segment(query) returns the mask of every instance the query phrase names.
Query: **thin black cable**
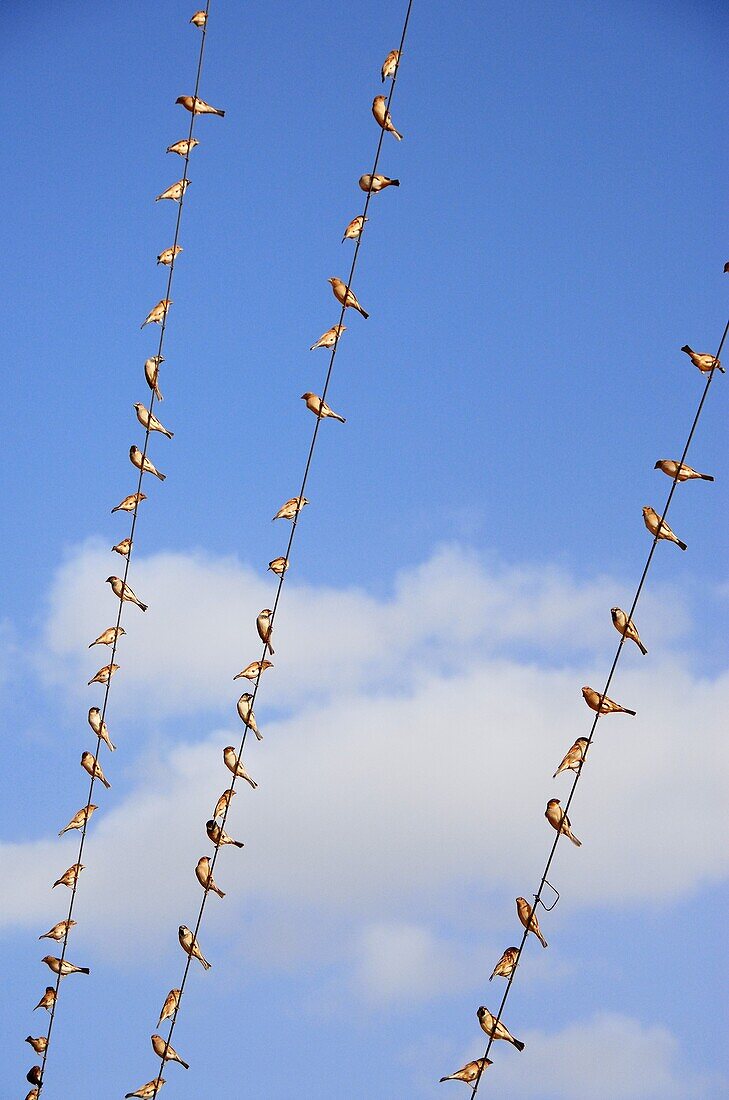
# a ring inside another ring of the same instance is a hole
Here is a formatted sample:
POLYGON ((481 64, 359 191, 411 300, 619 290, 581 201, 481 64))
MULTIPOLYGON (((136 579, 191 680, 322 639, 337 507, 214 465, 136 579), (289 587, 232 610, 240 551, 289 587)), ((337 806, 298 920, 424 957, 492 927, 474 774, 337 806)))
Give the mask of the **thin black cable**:
MULTIPOLYGON (((149 413, 136 491, 137 498, 133 509, 129 537, 129 550, 126 557, 122 581, 126 587, 133 550, 133 541, 138 517, 139 499, 144 472, 143 468, 151 432, 151 420, 156 394, 152 388, 149 404, 149 413)), ((58 1001, 61 978, 60 970, 65 959, 70 929, 68 923, 62 940, 61 967, 57 976, 46 1037, 47 1043, 41 1060, 41 1076, 37 1089, 39 1097, 45 1081, 45 1070, 58 1001)), ((171 261, 169 267, 167 285, 164 298, 169 300, 173 279, 185 192, 184 184, 178 204, 171 261)), ((76 863, 80 865, 85 845, 89 813, 96 777, 92 775, 86 807, 86 814, 81 833, 76 863)), ((196 101, 199 89, 204 53, 209 1, 206 10, 206 21, 201 30, 201 39, 194 94, 196 101)), ((115 635, 108 664, 113 665, 117 649, 124 602, 120 598, 116 622, 115 635)), ((190 121, 187 152, 184 159, 183 180, 187 180, 187 172, 196 115, 193 108, 190 121)), ((105 686, 100 718, 100 730, 104 727, 112 677, 110 676, 105 686)), ((80 872, 78 872, 72 888, 66 921, 70 922, 73 914, 80 872)), ((161 356, 164 343, 168 312, 167 307, 163 314, 160 330, 157 357, 161 356)), ((98 760, 102 738, 99 732, 94 757, 98 760)))
MULTIPOLYGON (((557 832, 550 851, 526 924, 513 966, 507 982, 483 1058, 483 1062, 472 1089, 472 1096, 476 1095, 482 1078, 486 1060, 494 1040, 493 1032, 500 1021, 529 932, 528 927, 540 901, 557 847, 562 834, 557 832)), ((563 810, 563 818, 567 816, 595 734, 601 707, 609 689, 620 659, 626 637, 622 634, 593 720, 580 765, 575 775, 568 798, 563 810)), ((696 430, 712 382, 717 369, 715 364, 710 371, 689 432, 661 517, 665 519, 678 483, 678 479, 696 430)), ((659 525, 658 531, 654 537, 627 618, 632 619, 644 586, 663 525, 659 525)), ((714 360, 718 361, 729 331, 728 319, 714 360)))
MULTIPOLYGON (((321 412, 317 415, 298 496, 299 500, 293 520, 284 559, 289 561, 301 507, 300 502, 306 488, 322 417, 321 412)), ((232 798, 228 798, 222 815, 218 839, 215 843, 207 883, 203 890, 203 894, 195 926, 192 931, 195 942, 201 925, 225 826, 232 798)), ((193 956, 187 955, 176 1005, 163 1051, 160 1057, 160 1067, 157 1076, 159 1082, 176 1024, 193 956)), ((385 107, 389 112, 395 89, 413 2, 409 0, 400 41, 399 55, 385 107)), ((356 241, 350 270, 346 285, 350 290, 355 272, 372 192, 372 179, 362 213, 362 228, 356 241)), ((338 331, 331 354, 321 398, 322 406, 328 391, 339 342, 338 331)), ((280 574, 270 618, 270 638, 288 567, 280 574)), ((383 141, 386 131, 382 127, 370 176, 376 175, 383 141)), ((251 714, 257 697, 262 671, 260 666, 251 695, 250 708, 251 714)), ((235 764, 239 763, 246 741, 250 725, 247 720, 235 764)), ((347 306, 342 304, 338 326, 342 325, 347 306)), ((261 661, 265 660, 269 643, 264 643, 261 661)), ((229 789, 234 790, 237 777, 234 773, 229 789)), ((156 1083, 151 1100, 157 1097, 159 1085, 156 1083)))

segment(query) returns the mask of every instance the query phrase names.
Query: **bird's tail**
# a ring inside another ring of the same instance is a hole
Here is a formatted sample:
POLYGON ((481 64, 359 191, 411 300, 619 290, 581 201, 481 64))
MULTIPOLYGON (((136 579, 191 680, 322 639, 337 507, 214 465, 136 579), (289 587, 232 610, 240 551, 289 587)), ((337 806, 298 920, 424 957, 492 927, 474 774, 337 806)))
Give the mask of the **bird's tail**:
MULTIPOLYGON (((244 846, 244 842, 233 841, 234 845, 238 848, 242 848, 244 846)), ((218 892, 222 899, 225 895, 223 892, 219 891, 218 892)))
POLYGON ((440 1079, 440 1083, 451 1080, 457 1080, 457 1077, 454 1075, 447 1075, 449 1076, 445 1076, 440 1079))
POLYGON ((269 653, 271 656, 275 655, 272 647, 270 643, 268 641, 267 646, 269 653))
POLYGON ((365 310, 360 307, 359 310, 364 319, 368 319, 369 315, 365 310))
POLYGON ((211 964, 201 955, 200 960, 205 970, 209 970, 211 968, 211 964))
POLYGON ((219 109, 215 109, 212 113, 220 117, 225 117, 225 110, 219 109))
POLYGON ((168 430, 167 429, 164 433, 168 439, 172 439, 174 436, 174 432, 172 432, 168 430))
POLYGON ((263 740, 263 736, 257 728, 254 731, 256 738, 259 742, 263 740))
POLYGON ((90 643, 88 647, 89 648, 91 648, 97 644, 99 644, 95 641, 91 643, 90 643))
POLYGON ((582 843, 574 834, 570 833, 569 838, 575 846, 580 847, 582 846, 582 843))
POLYGON ((689 345, 686 345, 682 346, 681 351, 689 355, 693 354, 693 350, 689 345))
POLYGON ((627 708, 622 707, 624 708, 621 708, 622 712, 627 714, 631 716, 636 716, 637 711, 627 708))
POLYGON ((638 645, 642 654, 647 656, 647 649, 644 645, 640 639, 636 639, 638 645))
POLYGON ((521 1041, 514 1038, 512 1041, 517 1050, 521 1052, 525 1049, 525 1044, 521 1041))
POLYGON ((718 360, 715 363, 716 368, 722 373, 726 373, 725 369, 718 360))
POLYGON ((712 475, 700 474, 700 479, 705 480, 710 482, 714 482, 716 480, 715 479, 712 475))
POLYGON ((138 602, 137 606, 139 607, 141 611, 146 612, 147 609, 148 611, 148 605, 145 604, 141 602, 138 602))
POLYGON ((398 141, 402 141, 403 139, 403 135, 401 135, 393 126, 391 130, 391 131, 393 135, 398 141))
POLYGON ((78 972, 83 973, 81 974, 89 975, 90 973, 90 968, 86 967, 80 967, 79 969, 78 967, 78 972))
MULTIPOLYGON (((536 932, 541 944, 545 950, 548 946, 548 943, 540 931, 536 932)), ((523 1044, 522 1047, 523 1050, 523 1044)))
POLYGON ((166 475, 162 473, 159 471, 155 470, 154 472, 156 477, 162 482, 166 479, 166 475))
POLYGON ((178 1061, 180 1065, 187 1070, 189 1070, 189 1064, 185 1062, 185 1061, 178 1057, 178 1061))
POLYGON ((346 423, 346 418, 338 414, 334 413, 333 412, 333 417, 337 420, 342 423, 346 423))
MULTIPOLYGON (((253 789, 256 789, 258 785, 256 781, 251 777, 247 775, 244 777, 249 784, 250 784, 253 789)), ((242 843, 240 846, 242 847, 242 843)))
POLYGON ((560 769, 559 769, 553 774, 552 778, 555 779, 560 772, 560 769))
POLYGON ((681 540, 677 539, 676 541, 678 546, 679 546, 682 551, 686 551, 687 549, 687 544, 681 540))
POLYGON ((399 187, 400 185, 400 180, 398 179, 393 179, 389 181, 389 185, 399 187))

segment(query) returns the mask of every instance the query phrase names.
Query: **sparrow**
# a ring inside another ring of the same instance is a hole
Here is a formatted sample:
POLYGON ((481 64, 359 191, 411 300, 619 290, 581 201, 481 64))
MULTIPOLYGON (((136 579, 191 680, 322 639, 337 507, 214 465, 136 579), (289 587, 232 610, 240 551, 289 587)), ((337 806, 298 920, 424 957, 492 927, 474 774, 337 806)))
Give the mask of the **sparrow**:
POLYGON ((158 302, 149 313, 140 327, 141 329, 150 323, 162 324, 167 311, 173 302, 168 299, 163 299, 158 302))
POLYGON ((126 497, 116 506, 111 510, 111 514, 120 511, 133 512, 141 501, 148 499, 144 493, 139 492, 130 495, 126 497))
POLYGON ((207 13, 203 10, 199 10, 194 13, 189 22, 197 27, 201 29, 205 26, 207 19, 207 13))
POLYGON ((353 292, 339 278, 333 277, 328 280, 331 285, 333 293, 335 297, 345 309, 349 307, 354 309, 360 313, 366 320, 370 315, 363 310, 353 292))
POLYGON ((26 1095, 25 1100, 39 1100, 40 1093, 38 1088, 32 1088, 26 1095))
POLYGON ((684 482, 688 480, 699 479, 711 482, 715 480, 712 475, 704 474, 697 471, 685 464, 682 464, 674 460, 662 459, 656 462, 654 469, 659 469, 666 474, 669 478, 677 480, 679 482, 684 482))
POLYGON ((362 215, 358 215, 349 223, 345 229, 344 234, 342 239, 342 243, 349 238, 355 240, 360 237, 364 227, 364 223, 370 219, 362 215))
POLYGON ((213 878, 210 868, 210 860, 206 855, 199 859, 195 869, 195 873, 198 880, 203 889, 207 889, 218 895, 221 899, 225 897, 225 892, 219 889, 213 878))
POLYGON ((582 842, 571 832, 571 824, 567 816, 561 809, 559 799, 550 799, 547 804, 545 813, 545 817, 552 827, 559 833, 567 837, 576 846, 580 847, 582 842))
POLYGON ((179 140, 167 147, 166 152, 180 155, 182 157, 188 157, 192 150, 200 144, 198 140, 193 138, 179 140))
POLYGON ((244 693, 239 699, 237 705, 237 712, 247 728, 253 731, 258 741, 262 740, 263 736, 258 729, 256 722, 255 716, 252 710, 252 695, 249 693, 244 693))
POLYGON ((400 134, 394 126, 391 119, 390 113, 386 106, 386 97, 383 95, 379 95, 374 98, 372 105, 372 113, 377 123, 384 130, 391 133, 400 142, 404 136, 400 134))
POLYGON ((116 576, 111 576, 106 579, 106 583, 109 583, 115 596, 121 600, 134 603, 144 612, 148 609, 148 605, 141 602, 126 583, 116 576))
POLYGON ((39 1002, 35 1007, 33 1011, 37 1010, 39 1008, 44 1008, 50 1012, 56 1000, 56 993, 54 988, 49 986, 45 991, 39 1002))
POLYGON ((275 655, 274 651, 271 644, 272 626, 272 613, 271 609, 263 609, 257 617, 256 623, 257 631, 262 642, 264 642, 271 656, 275 655))
POLYGON ((281 576, 289 567, 289 563, 287 559, 283 557, 278 557, 269 562, 268 569, 275 573, 277 576, 281 576))
POLYGON ((485 1068, 493 1064, 491 1060, 482 1058, 470 1062, 452 1074, 445 1076, 440 1079, 440 1083, 451 1080, 461 1081, 465 1083, 472 1084, 479 1078, 485 1068))
POLYGON ((582 690, 583 697, 588 706, 591 709, 603 715, 614 713, 625 713, 635 717, 636 711, 623 707, 606 696, 602 697, 601 703, 601 693, 586 685, 582 690))
POLYGON ((644 656, 648 653, 647 648, 645 647, 633 622, 622 609, 614 606, 611 610, 612 621, 615 628, 623 637, 634 641, 641 651, 644 656))
POLYGON ((386 57, 383 63, 381 71, 382 82, 384 83, 387 78, 394 77, 396 71, 399 63, 400 51, 396 49, 390 51, 386 57))
POLYGON ((83 769, 92 777, 101 781, 105 788, 109 789, 111 785, 105 776, 101 767, 93 754, 85 750, 82 754, 80 763, 83 769))
POLYGON ((181 96, 176 99, 176 104, 182 105, 187 111, 196 115, 205 114, 210 114, 225 117, 225 111, 214 107, 210 105, 198 97, 196 100, 193 96, 181 96))
MULTIPOLYGON (((26 1080, 33 1085, 39 1085, 42 1080, 42 1071, 41 1066, 35 1065, 30 1069, 26 1075, 26 1080)), ((37 1096, 38 1094, 37 1090, 33 1090, 37 1096)))
POLYGON ((174 433, 168 430, 157 418, 154 414, 147 410, 143 403, 138 402, 133 405, 137 418, 142 427, 152 432, 156 431, 164 435, 169 439, 173 439, 174 433))
POLYGON ((206 831, 209 838, 216 847, 227 845, 232 845, 241 848, 245 845, 243 842, 236 841, 222 830, 212 818, 206 824, 206 831))
POLYGON ((399 179, 392 179, 380 174, 371 175, 367 174, 361 176, 358 182, 361 190, 375 194, 388 187, 392 186, 399 187, 400 183, 399 179))
POLYGON ((155 201, 166 200, 171 200, 180 202, 191 182, 184 178, 171 185, 164 191, 156 197, 155 201))
POLYGON ((129 554, 132 547, 132 540, 128 537, 122 540, 111 548, 112 551, 117 553, 124 557, 128 557, 129 554))
POLYGON ((265 670, 273 666, 272 662, 266 660, 261 661, 253 661, 232 679, 246 678, 252 681, 256 681, 265 670))
POLYGON ((328 418, 333 418, 342 423, 346 423, 346 418, 335 412, 318 396, 311 392, 306 392, 300 396, 306 403, 307 408, 315 414, 319 419, 328 418))
POLYGON ((65 938, 70 928, 76 926, 77 922, 71 919, 67 919, 58 922, 46 933, 38 937, 39 940, 46 938, 59 942, 65 938))
POLYGON ((89 709, 88 720, 90 726, 94 733, 104 741, 111 752, 115 751, 116 747, 110 740, 107 727, 101 716, 101 712, 98 707, 93 707, 89 709))
POLYGON ((152 1048, 157 1057, 166 1061, 175 1061, 182 1065, 184 1069, 189 1069, 189 1064, 182 1059, 171 1045, 169 1045, 159 1034, 153 1034, 151 1037, 152 1048))
POLYGON ((103 685, 108 684, 114 674, 120 667, 120 666, 114 663, 111 663, 100 668, 91 680, 89 680, 87 686, 89 686, 94 683, 99 683, 103 685))
POLYGON ((252 779, 246 771, 233 746, 228 746, 223 751, 223 759, 226 766, 234 775, 243 779, 249 783, 254 790, 258 786, 257 782, 252 779))
POLYGON ((98 807, 93 804, 89 804, 78 811, 63 829, 58 832, 59 837, 68 831, 82 829, 94 812, 98 807))
POLYGON ((484 1032, 495 1039, 501 1039, 510 1042, 520 1051, 524 1050, 525 1044, 512 1036, 504 1024, 499 1019, 498 1024, 495 1018, 486 1007, 480 1006, 477 1011, 477 1015, 481 1027, 484 1032))
POLYGON ((157 265, 169 266, 174 262, 177 257, 183 250, 182 246, 177 245, 164 249, 157 257, 157 265))
POLYGON ((125 1100, 131 1100, 131 1098, 140 1098, 140 1100, 152 1100, 156 1093, 165 1083, 165 1078, 159 1077, 141 1086, 136 1091, 125 1094, 125 1100))
POLYGON ((575 773, 579 771, 581 765, 584 760, 588 744, 588 738, 580 737, 574 742, 573 746, 569 749, 552 778, 556 778, 558 774, 566 770, 571 770, 575 773))
POLYGON ((508 979, 512 974, 518 953, 518 948, 514 947, 509 947, 503 953, 496 965, 489 979, 489 983, 496 976, 500 976, 508 979))
POLYGON ((645 526, 652 535, 658 539, 664 539, 677 544, 684 552, 687 548, 687 544, 678 539, 666 521, 650 507, 647 506, 642 509, 645 526))
POLYGON ((205 958, 200 949, 196 939, 190 929, 183 925, 178 928, 178 938, 183 951, 191 957, 199 960, 205 970, 209 970, 212 966, 205 958))
POLYGON ((517 914, 520 921, 523 926, 528 932, 532 932, 539 940, 543 948, 547 948, 548 945, 541 932, 536 914, 536 911, 532 912, 532 907, 522 896, 516 899, 517 914))
POLYGON ((58 880, 54 883, 52 889, 59 885, 63 885, 72 888, 74 885, 80 872, 84 869, 84 864, 76 863, 68 868, 58 880))
POLYGON ((42 1054, 46 1049, 48 1044, 48 1040, 46 1036, 41 1036, 37 1038, 33 1038, 32 1036, 27 1036, 25 1041, 30 1044, 36 1054, 42 1054))
POLYGON ((49 955, 44 957, 41 961, 45 963, 52 972, 63 977, 76 973, 80 973, 88 975, 90 973, 90 969, 86 967, 78 967, 71 963, 65 959, 63 960, 49 955))
POLYGON ((228 811, 231 799, 237 794, 234 788, 227 788, 221 795, 217 801, 213 816, 214 819, 221 817, 228 811))
POLYGON ((103 631, 93 642, 89 644, 88 649, 96 645, 112 645, 120 637, 125 635, 125 630, 121 626, 117 627, 110 627, 103 631))
POLYGON ((293 520, 297 515, 309 502, 307 498, 303 497, 290 498, 286 503, 284 503, 273 518, 275 520, 281 518, 293 520))
POLYGON ((701 372, 708 373, 715 367, 723 373, 726 373, 724 367, 721 365, 720 360, 707 353, 696 353, 689 345, 685 345, 680 349, 688 355, 692 362, 701 372))
POLYGON ((147 359, 144 364, 145 378, 150 389, 154 392, 155 396, 158 401, 163 401, 163 397, 158 386, 158 377, 159 365, 164 361, 164 357, 160 355, 156 355, 147 359))
POLYGON ((322 348, 329 349, 333 347, 342 334, 346 329, 346 325, 335 325, 324 333, 311 347, 310 350, 314 350, 318 348, 322 348))
POLYGON ((179 1005, 181 994, 181 989, 172 989, 168 994, 163 1005, 158 1022, 157 1027, 159 1027, 163 1021, 172 1017, 179 1005))
POLYGON ((130 447, 129 456, 130 460, 135 467, 143 472, 152 474, 162 481, 166 480, 166 475, 157 470, 157 469, 151 461, 135 444, 130 447))

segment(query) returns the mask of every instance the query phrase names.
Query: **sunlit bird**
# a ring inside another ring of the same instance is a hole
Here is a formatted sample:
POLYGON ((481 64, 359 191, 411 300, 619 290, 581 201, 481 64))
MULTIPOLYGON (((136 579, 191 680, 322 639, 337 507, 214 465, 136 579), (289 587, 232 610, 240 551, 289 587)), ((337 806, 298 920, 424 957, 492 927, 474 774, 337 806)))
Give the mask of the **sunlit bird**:
POLYGON ((525 1044, 512 1036, 502 1021, 496 1019, 485 1006, 480 1006, 477 1011, 477 1015, 481 1028, 488 1036, 492 1036, 496 1040, 504 1040, 511 1043, 520 1051, 524 1050, 525 1044))
POLYGON ((239 699, 237 703, 237 711, 239 716, 244 723, 255 735, 260 742, 264 738, 257 726, 255 716, 252 709, 252 695, 249 693, 244 693, 239 699))
POLYGON ((88 682, 87 686, 97 683, 105 685, 109 682, 114 674, 119 670, 120 666, 114 662, 101 667, 92 678, 88 682))
POLYGON ((159 365, 165 361, 163 355, 156 355, 148 358, 145 362, 144 367, 145 378, 149 387, 153 392, 158 401, 163 401, 163 397, 158 385, 159 365))
POLYGON ((384 130, 391 133, 399 141, 403 140, 403 135, 399 133, 393 124, 390 113, 386 106, 386 97, 383 95, 379 95, 374 98, 372 105, 372 113, 377 123, 384 130))
POLYGON ((133 405, 138 421, 143 427, 151 432, 158 432, 170 439, 175 435, 161 423, 155 415, 148 410, 143 403, 138 402, 133 405))
POLYGON ((83 751, 80 762, 83 769, 92 777, 99 780, 108 790, 111 786, 110 782, 106 778, 102 769, 95 756, 90 751, 83 751))
POLYGON ((234 775, 247 781, 254 790, 258 786, 257 782, 248 774, 233 746, 227 746, 223 751, 223 759, 226 766, 234 775))
POLYGON ((133 512, 138 505, 142 501, 147 499, 146 495, 141 492, 137 493, 131 494, 123 499, 120 503, 111 510, 112 514, 118 511, 133 512))
POLYGON ((254 661, 250 663, 240 672, 234 676, 234 680, 241 678, 245 678, 255 682, 264 671, 269 668, 274 667, 271 661, 265 660, 262 661, 254 661))
POLYGON ((172 1018, 179 1004, 182 990, 178 989, 172 989, 168 994, 164 1002, 157 1025, 158 1028, 164 1020, 172 1018))
POLYGON ((136 1090, 125 1095, 125 1100, 132 1100, 132 1098, 140 1098, 140 1100, 152 1100, 156 1093, 156 1091, 165 1085, 165 1078, 158 1077, 141 1086, 136 1090))
POLYGON ((128 557, 129 554, 132 547, 132 542, 131 538, 126 537, 110 549, 123 557, 128 557))
POLYGON ((678 539, 666 521, 651 507, 647 506, 642 509, 645 525, 648 530, 654 537, 672 542, 679 546, 682 551, 687 550, 687 544, 678 539))
POLYGON ((388 187, 400 187, 400 179, 392 179, 380 174, 371 175, 365 173, 358 181, 361 190, 375 194, 388 187))
POLYGON ((194 13, 189 22, 197 27, 201 29, 205 26, 207 19, 207 14, 205 10, 199 10, 194 13))
POLYGON ((601 715, 617 713, 624 713, 633 716, 637 715, 635 711, 622 706, 607 696, 602 696, 601 693, 588 686, 584 686, 581 690, 584 699, 589 708, 601 715))
POLYGON ((522 897, 516 898, 516 905, 518 918, 523 926, 527 931, 532 933, 537 937, 544 948, 547 948, 548 944, 541 931, 538 920, 536 915, 536 911, 532 912, 532 906, 522 897))
POLYGON ((514 969, 518 953, 518 948, 514 947, 510 947, 505 950, 495 966, 489 980, 492 981, 495 976, 500 976, 506 978, 510 977, 514 969))
POLYGON ((96 645, 104 645, 111 646, 120 637, 125 635, 125 630, 120 626, 118 627, 110 627, 103 631, 93 642, 89 644, 88 649, 96 645))
POLYGON ((55 1004, 56 996, 55 988, 48 986, 33 1011, 42 1008, 50 1012, 55 1004))
POLYGON ((91 970, 87 967, 79 967, 65 959, 62 959, 48 955, 44 957, 41 961, 45 963, 52 972, 63 977, 78 973, 89 975, 91 970))
POLYGON ((480 1076, 485 1068, 493 1064, 491 1060, 482 1058, 470 1062, 452 1074, 445 1076, 440 1079, 440 1083, 451 1080, 460 1081, 469 1084, 473 1084, 480 1076))
POLYGON ((346 329, 344 324, 334 326, 328 330, 311 346, 310 350, 314 350, 320 348, 331 349, 346 329))
POLYGON ((550 799, 547 804, 545 813, 545 817, 552 827, 560 834, 565 836, 576 846, 580 847, 583 843, 572 833, 570 820, 561 808, 559 799, 550 799))
POLYGON ((225 897, 225 893, 217 885, 214 880, 210 867, 210 860, 206 855, 199 859, 195 869, 195 873, 198 880, 203 889, 207 889, 218 895, 221 899, 225 897))
POLYGON ((155 1033, 151 1037, 151 1042, 153 1050, 156 1056, 165 1061, 173 1061, 178 1063, 186 1069, 189 1069, 189 1064, 183 1060, 172 1046, 168 1043, 159 1035, 155 1033))
POLYGON ((211 965, 204 956, 201 951, 197 941, 190 929, 183 925, 178 928, 178 936, 180 945, 185 953, 191 957, 199 960, 205 970, 211 969, 211 965))
POLYGON ((156 197, 155 201, 166 200, 170 200, 180 202, 190 184, 190 180, 183 178, 171 185, 164 191, 156 197))
POLYGON ((399 63, 400 51, 395 48, 389 52, 384 61, 382 66, 381 73, 382 82, 384 83, 386 79, 394 77, 396 71, 399 63))
POLYGON ((176 245, 164 249, 157 257, 157 265, 170 266, 177 257, 183 250, 182 246, 176 245))
POLYGON ((342 423, 346 423, 346 418, 331 409, 329 405, 325 402, 317 395, 311 392, 306 392, 300 396, 305 402, 308 409, 321 419, 328 418, 332 418, 342 423))
POLYGON ((160 472, 151 461, 136 445, 131 445, 129 453, 129 457, 132 464, 144 473, 149 473, 156 477, 161 481, 166 480, 166 475, 160 472))
POLYGON ((689 345, 685 345, 680 349, 688 355, 694 365, 700 372, 707 373, 716 367, 721 373, 725 373, 725 369, 721 364, 720 360, 708 353, 696 353, 689 345))
POLYGON ((284 557, 278 557, 269 562, 268 569, 278 576, 280 576, 289 568, 289 561, 284 557))
POLYGON ((111 752, 115 751, 116 746, 111 742, 106 724, 102 719, 99 707, 91 707, 88 713, 88 721, 91 728, 96 735, 102 739, 111 752))
POLYGON ((208 837, 215 846, 220 846, 231 845, 240 848, 244 847, 244 843, 231 838, 212 818, 206 822, 206 832, 208 837))
POLYGON ((259 613, 256 620, 256 625, 257 631, 262 642, 266 645, 267 649, 271 656, 275 655, 271 642, 272 634, 272 609, 264 608, 259 613))
POLYGON ((79 874, 84 869, 84 865, 80 863, 76 863, 69 867, 54 883, 52 888, 61 885, 72 888, 77 880, 79 874))
POLYGON ((98 807, 93 804, 89 804, 81 809, 72 817, 68 823, 58 834, 59 837, 68 831, 82 829, 98 807))
POLYGON ((187 111, 196 115, 207 114, 216 115, 220 117, 225 117, 225 111, 214 107, 198 97, 196 100, 193 96, 186 95, 177 98, 176 103, 183 106, 187 111))
POLYGON ((307 498, 303 497, 291 498, 283 504, 279 510, 273 518, 274 521, 281 518, 286 519, 293 520, 296 516, 309 502, 307 498))
POLYGON ((584 760, 588 744, 588 739, 583 736, 577 739, 564 757, 552 778, 556 778, 563 771, 570 770, 574 772, 578 772, 584 760))
POLYGON ((611 616, 613 624, 618 633, 635 643, 644 655, 648 652, 641 639, 632 619, 623 610, 618 607, 611 608, 611 616))
POLYGON ((29 1035, 25 1040, 32 1048, 36 1054, 42 1054, 46 1049, 48 1044, 48 1040, 46 1036, 42 1036, 35 1038, 29 1035))
POLYGON ((173 153, 185 157, 196 147, 201 143, 195 138, 188 139, 182 139, 170 145, 166 150, 167 153, 173 153))
POLYGON ((366 320, 370 315, 362 308, 353 292, 347 286, 343 281, 336 277, 332 277, 328 280, 331 285, 334 296, 345 308, 351 308, 360 313, 366 320))
POLYGON ((47 938, 57 942, 63 940, 72 927, 76 926, 77 922, 71 919, 66 919, 58 922, 46 933, 37 938, 40 940, 47 938))
POLYGON ((161 300, 153 307, 140 327, 142 328, 151 323, 162 324, 166 314, 173 301, 168 299, 161 300))
POLYGON ((107 578, 106 583, 109 583, 114 594, 118 598, 123 602, 132 602, 144 612, 148 609, 148 605, 141 602, 136 596, 128 584, 121 579, 115 576, 111 576, 107 578))
MULTIPOLYGON (((42 1070, 40 1065, 33 1065, 26 1075, 26 1080, 33 1085, 39 1085, 42 1080, 42 1070)), ((35 1092, 36 1096, 38 1095, 38 1090, 33 1088, 32 1092, 35 1092)))
POLYGON ((654 469, 659 469, 670 478, 682 482, 689 480, 699 479, 712 482, 716 479, 711 475, 701 473, 686 464, 682 464, 675 460, 665 459, 660 459, 655 464, 654 469))
POLYGON ((360 237, 365 224, 369 219, 362 215, 358 215, 349 223, 345 229, 344 234, 342 239, 342 243, 348 239, 356 240, 360 237))
POLYGON ((221 795, 217 801, 213 816, 213 820, 223 816, 224 813, 228 810, 231 800, 237 793, 234 788, 227 788, 221 795))

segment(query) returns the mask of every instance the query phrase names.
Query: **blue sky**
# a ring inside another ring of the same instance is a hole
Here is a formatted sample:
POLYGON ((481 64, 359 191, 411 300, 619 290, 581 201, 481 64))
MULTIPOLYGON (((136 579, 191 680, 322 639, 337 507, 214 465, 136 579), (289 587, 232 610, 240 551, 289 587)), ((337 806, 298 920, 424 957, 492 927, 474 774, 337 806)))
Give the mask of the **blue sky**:
MULTIPOLYGON (((354 289, 371 318, 349 317, 329 396, 348 424, 323 424, 278 628, 280 654, 255 710, 267 738, 247 754, 260 790, 240 793, 229 828, 247 847, 219 864, 226 902, 210 907, 203 943, 214 969, 193 975, 174 1043, 193 1068, 169 1067, 166 1096, 212 1096, 239 1070, 252 1094, 276 1098, 441 1096, 437 1078, 483 1050, 474 1010, 499 995, 485 980, 503 947, 517 939, 512 898, 535 890, 550 838, 541 814, 547 798, 567 793, 548 779, 567 747, 590 725, 578 688, 603 680, 615 646, 608 608, 628 604, 649 545, 639 509, 663 504, 669 485, 653 462, 678 456, 703 385, 680 345, 713 352, 727 316, 725 10, 709 3, 442 4, 416 0, 392 116, 405 141, 385 140, 380 169, 403 184, 374 198, 354 289)), ((227 783, 219 750, 239 735, 232 674, 259 654, 253 620, 273 592, 264 565, 284 547, 272 513, 297 490, 313 422, 298 395, 322 387, 328 357, 307 348, 339 316, 326 278, 347 275, 352 252, 341 231, 362 206, 356 178, 370 168, 378 134, 369 111, 383 57, 399 40, 401 8, 377 2, 343 11, 319 2, 250 9, 214 0, 201 94, 228 114, 201 121, 191 166, 158 413, 176 439, 153 441, 151 456, 169 479, 146 489, 130 583, 151 606, 144 620, 131 609, 108 714, 119 752, 104 762, 113 784, 93 824, 69 957, 93 970, 64 984, 44 1098, 123 1095, 156 1072, 148 1041, 165 994, 182 973, 176 926, 193 920, 208 804, 227 783)), ((11 108, 4 118, 4 320, 6 481, 3 538, 2 692, 7 731, 0 859, 11 888, 4 919, 1 1093, 19 1095, 41 1023, 30 1011, 46 984, 37 937, 66 910, 47 886, 74 859, 75 842, 54 835, 85 798, 86 709, 99 698, 85 682, 102 662, 84 647, 113 618, 108 547, 128 533, 125 519, 108 512, 133 486, 126 451, 141 438, 131 405, 148 397, 141 370, 157 334, 138 327, 165 287, 154 257, 171 242, 174 209, 152 199, 180 175, 165 147, 188 132, 175 98, 192 91, 198 38, 179 0, 102 7, 79 0, 71 10, 40 2, 7 13, 3 43, 11 108)), ((727 975, 721 923, 728 899, 725 855, 727 752, 719 732, 727 701, 726 378, 717 377, 689 461, 718 477, 678 491, 670 522, 690 551, 660 546, 639 624, 650 654, 626 653, 611 694, 640 711, 637 720, 610 719, 570 817, 584 847, 558 853, 561 906, 542 923, 551 949, 531 945, 505 1019, 528 1049, 499 1051, 492 1085, 505 1098, 729 1097, 729 1070, 717 1040, 727 975)))

